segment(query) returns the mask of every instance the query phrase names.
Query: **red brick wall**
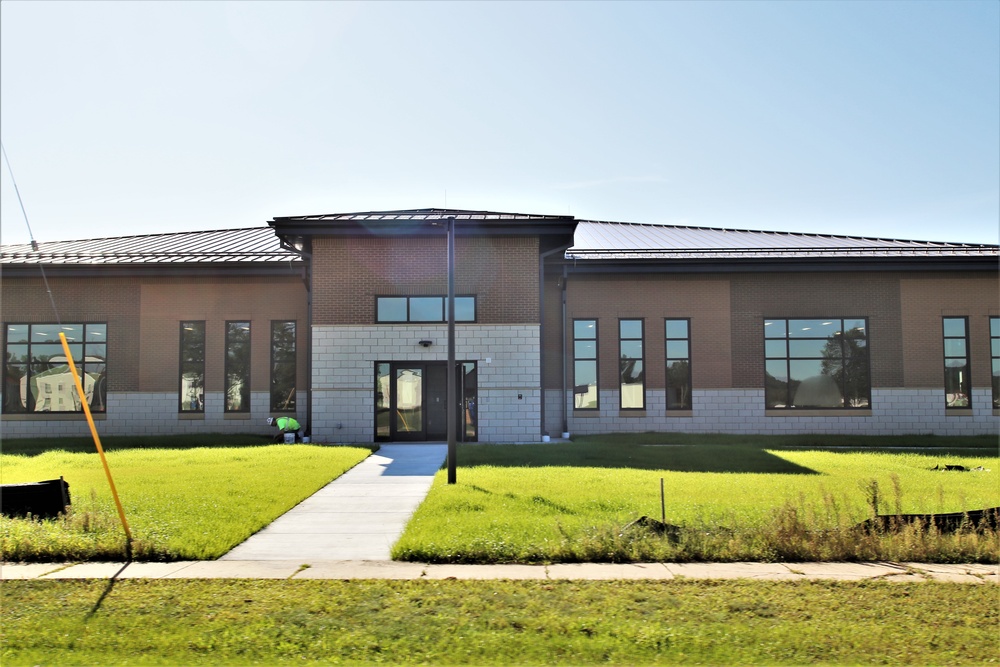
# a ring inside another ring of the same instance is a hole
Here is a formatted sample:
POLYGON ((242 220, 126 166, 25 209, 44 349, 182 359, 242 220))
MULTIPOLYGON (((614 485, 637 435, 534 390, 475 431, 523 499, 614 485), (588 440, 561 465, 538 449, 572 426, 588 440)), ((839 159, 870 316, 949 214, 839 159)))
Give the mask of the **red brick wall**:
POLYGON ((138 389, 140 349, 138 334, 139 324, 140 282, 138 278, 67 278, 49 277, 48 281, 58 312, 58 319, 54 312, 48 293, 41 278, 16 278, 4 277, 0 283, 2 287, 2 300, 0 304, 0 317, 3 323, 54 323, 58 320, 65 323, 76 322, 108 322, 108 391, 133 391, 138 389))
MULTIPOLYGON (((314 323, 318 325, 374 324, 376 296, 446 295, 447 291, 447 246, 445 237, 334 237, 313 239, 313 289, 314 323)), ((460 237, 456 238, 456 293, 477 295, 477 322, 493 324, 538 323, 538 240, 533 237, 460 237)))
POLYGON ((740 388, 760 388, 764 382, 764 344, 763 321, 768 318, 868 317, 872 387, 903 387, 903 355, 898 273, 775 273, 737 274, 732 276, 732 320, 733 386, 740 388))
POLYGON ((641 274, 570 275, 567 290, 567 335, 568 363, 572 364, 572 319, 598 319, 599 384, 602 390, 618 388, 619 318, 644 318, 644 349, 647 389, 662 389, 665 385, 665 318, 690 318, 692 382, 697 389, 732 387, 730 347, 730 288, 726 277, 712 277, 641 274))
MULTIPOLYGON (((269 391, 270 339, 270 319, 295 319, 298 323, 298 376, 300 385, 307 385, 307 344, 308 338, 306 292, 301 277, 290 276, 286 278, 268 277, 197 278, 137 277, 99 277, 49 278, 61 322, 106 321, 108 325, 108 391, 176 391, 178 386, 179 328, 181 320, 206 320, 206 382, 208 391, 222 391, 223 378, 225 321, 230 320, 251 320, 252 391, 269 391)), ((57 321, 41 278, 4 278, 2 282, 2 321, 36 323, 57 321)))
POLYGON ((991 387, 991 367, 989 317, 1000 315, 1000 292, 996 274, 982 273, 955 278, 946 274, 924 274, 909 276, 900 281, 903 329, 903 344, 906 351, 904 381, 906 387, 942 387, 944 379, 942 317, 968 317, 968 330, 970 349, 970 373, 973 387, 991 387))

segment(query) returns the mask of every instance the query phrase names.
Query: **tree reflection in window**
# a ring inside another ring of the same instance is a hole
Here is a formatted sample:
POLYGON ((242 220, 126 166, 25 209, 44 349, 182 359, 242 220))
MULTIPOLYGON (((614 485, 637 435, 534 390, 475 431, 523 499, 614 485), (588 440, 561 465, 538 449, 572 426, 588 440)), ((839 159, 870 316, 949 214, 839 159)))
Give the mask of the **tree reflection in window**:
POLYGON ((869 408, 871 389, 867 340, 867 320, 862 318, 840 319, 829 318, 810 320, 769 319, 764 322, 765 340, 765 392, 766 408, 773 409, 869 408))

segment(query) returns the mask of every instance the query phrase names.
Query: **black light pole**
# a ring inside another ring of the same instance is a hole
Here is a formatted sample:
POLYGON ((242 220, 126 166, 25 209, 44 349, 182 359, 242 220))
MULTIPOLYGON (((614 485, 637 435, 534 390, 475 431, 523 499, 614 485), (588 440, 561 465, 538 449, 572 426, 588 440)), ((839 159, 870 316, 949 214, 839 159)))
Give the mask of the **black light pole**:
POLYGON ((447 226, 447 257, 448 291, 447 303, 448 319, 447 399, 447 448, 448 484, 456 484, 456 429, 458 417, 457 409, 456 382, 455 331, 455 218, 449 216, 447 226))

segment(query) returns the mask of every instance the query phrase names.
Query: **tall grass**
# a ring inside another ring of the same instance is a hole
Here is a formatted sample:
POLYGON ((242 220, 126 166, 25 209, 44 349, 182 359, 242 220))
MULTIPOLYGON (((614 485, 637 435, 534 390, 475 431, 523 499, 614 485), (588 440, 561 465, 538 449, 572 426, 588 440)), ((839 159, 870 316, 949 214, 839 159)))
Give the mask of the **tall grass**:
MULTIPOLYGON (((307 445, 275 445, 254 447, 222 447, 183 449, 125 449, 108 452, 107 456, 133 537, 133 557, 142 560, 213 559, 223 554, 369 455, 369 448, 307 445)), ((73 509, 61 518, 41 521, 0 517, 0 558, 9 561, 122 559, 125 540, 102 467, 96 454, 58 450, 36 455, 0 454, 3 483, 34 481, 62 476, 69 482, 73 509)))
POLYGON ((662 447, 583 445, 571 444, 559 450, 522 445, 518 454, 491 447, 459 451, 459 462, 478 457, 479 465, 458 468, 458 484, 450 487, 440 475, 393 551, 394 558, 433 562, 728 561, 872 560, 883 559, 940 562, 996 562, 1000 553, 997 532, 969 530, 945 534, 931 527, 912 525, 895 532, 863 531, 856 526, 873 515, 875 506, 882 513, 941 513, 1000 506, 1000 489, 996 477, 1000 462, 996 456, 947 456, 929 453, 820 451, 783 451, 731 446, 662 447), (665 485, 665 519, 679 529, 666 535, 627 525, 642 515, 661 519, 660 478, 665 485), (985 470, 972 472, 944 472, 933 468, 949 463, 985 470), (872 481, 883 491, 873 507, 871 496, 872 481), (750 472, 754 466, 767 472, 750 472))

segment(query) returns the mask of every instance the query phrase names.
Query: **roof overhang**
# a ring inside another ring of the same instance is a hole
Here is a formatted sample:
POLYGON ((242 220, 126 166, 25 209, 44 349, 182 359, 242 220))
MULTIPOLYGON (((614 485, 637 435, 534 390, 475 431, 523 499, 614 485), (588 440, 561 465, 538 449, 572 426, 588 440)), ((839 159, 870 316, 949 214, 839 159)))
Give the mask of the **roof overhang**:
POLYGON ((728 273, 795 272, 920 271, 990 271, 995 273, 999 271, 998 258, 994 256, 863 257, 843 256, 776 258, 760 257, 728 258, 628 259, 596 259, 567 258, 562 261, 569 272, 580 274, 636 273, 728 273))

